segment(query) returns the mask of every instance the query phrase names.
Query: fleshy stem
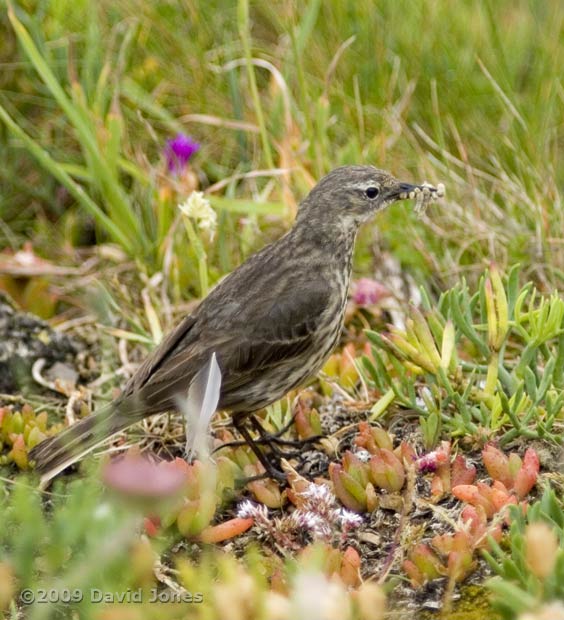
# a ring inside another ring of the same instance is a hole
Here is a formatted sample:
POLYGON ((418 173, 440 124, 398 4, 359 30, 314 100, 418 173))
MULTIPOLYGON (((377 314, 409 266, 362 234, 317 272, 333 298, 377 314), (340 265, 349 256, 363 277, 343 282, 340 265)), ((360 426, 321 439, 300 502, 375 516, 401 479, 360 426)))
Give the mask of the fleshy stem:
POLYGON ((198 263, 199 278, 200 286, 200 293, 202 298, 206 296, 209 290, 207 256, 203 243, 195 230, 191 220, 188 216, 184 215, 182 217, 189 240, 194 249, 198 263))

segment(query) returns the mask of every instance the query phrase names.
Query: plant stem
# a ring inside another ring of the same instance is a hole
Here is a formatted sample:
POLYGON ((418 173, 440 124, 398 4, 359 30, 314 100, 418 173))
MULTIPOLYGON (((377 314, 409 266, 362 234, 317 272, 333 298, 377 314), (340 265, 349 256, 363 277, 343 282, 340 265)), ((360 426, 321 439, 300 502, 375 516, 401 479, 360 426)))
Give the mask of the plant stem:
POLYGON ((274 168, 273 160, 264 117, 261 104, 252 61, 249 20, 249 5, 248 0, 239 0, 238 7, 238 26, 241 39, 243 46, 252 99, 260 131, 261 140, 265 156, 266 162, 268 168, 274 168))
POLYGON ((198 265, 200 288, 200 294, 202 298, 207 295, 209 288, 208 278, 207 255, 203 244, 194 227, 192 222, 189 217, 183 215, 182 219, 184 223, 190 243, 193 247, 197 257, 198 265))

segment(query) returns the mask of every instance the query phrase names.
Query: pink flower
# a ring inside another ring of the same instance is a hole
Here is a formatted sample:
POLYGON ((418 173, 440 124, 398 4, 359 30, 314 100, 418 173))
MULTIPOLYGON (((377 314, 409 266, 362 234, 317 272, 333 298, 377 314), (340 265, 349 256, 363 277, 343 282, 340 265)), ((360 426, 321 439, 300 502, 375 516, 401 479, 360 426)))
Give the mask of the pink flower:
POLYGON ((356 305, 364 307, 376 304, 383 298, 390 295, 388 289, 380 283, 372 279, 366 278, 362 278, 352 284, 352 299, 356 305))
POLYGON ((155 463, 139 455, 130 455, 123 458, 114 460, 106 465, 103 472, 103 479, 106 485, 127 496, 143 499, 170 497, 180 491, 187 483, 186 469, 179 464, 180 459, 155 463))

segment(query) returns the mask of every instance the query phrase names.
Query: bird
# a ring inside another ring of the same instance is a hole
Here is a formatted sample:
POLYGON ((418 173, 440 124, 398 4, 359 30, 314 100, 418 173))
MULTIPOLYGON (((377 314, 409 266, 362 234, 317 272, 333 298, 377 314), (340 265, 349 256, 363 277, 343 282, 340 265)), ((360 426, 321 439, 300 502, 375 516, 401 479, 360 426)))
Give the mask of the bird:
POLYGON ((114 434, 149 416, 177 409, 179 396, 186 394, 195 378, 213 354, 222 375, 217 410, 229 411, 236 426, 267 467, 244 424, 245 418, 282 398, 318 372, 337 344, 342 330, 351 274, 355 241, 360 226, 392 203, 416 196, 426 186, 401 182, 385 171, 369 165, 348 165, 334 169, 319 181, 300 204, 293 226, 281 237, 254 254, 217 284, 192 312, 183 318, 139 366, 116 399, 58 434, 41 442, 30 451, 30 457, 43 480, 51 479, 114 434))

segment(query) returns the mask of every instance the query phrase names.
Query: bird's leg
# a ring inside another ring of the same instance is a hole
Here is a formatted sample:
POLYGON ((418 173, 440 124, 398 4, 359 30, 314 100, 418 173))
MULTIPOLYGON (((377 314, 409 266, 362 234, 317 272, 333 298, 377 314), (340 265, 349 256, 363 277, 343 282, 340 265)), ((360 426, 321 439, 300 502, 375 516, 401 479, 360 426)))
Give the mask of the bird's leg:
POLYGON ((286 480, 286 474, 272 465, 269 461, 266 456, 261 450, 244 425, 244 420, 243 416, 233 416, 233 422, 234 426, 242 436, 251 449, 257 457, 259 461, 263 466, 268 475, 273 478, 279 480, 286 480))
POLYGON ((265 429, 257 418, 253 415, 250 416, 251 423, 260 436, 259 443, 267 443, 274 451, 273 444, 283 445, 287 446, 300 447, 307 443, 312 443, 318 441, 321 435, 317 435, 306 439, 300 439, 296 440, 284 439, 281 436, 290 428, 294 421, 296 415, 293 415, 288 423, 280 430, 275 433, 271 433, 265 429))
MULTIPOLYGON (((253 415, 248 416, 255 429, 259 432, 260 437, 254 440, 255 444, 260 445, 266 444, 272 449, 272 444, 287 445, 297 447, 307 443, 312 443, 320 439, 323 435, 318 435, 302 440, 294 440, 282 439, 281 436, 288 431, 294 422, 296 414, 293 414, 289 422, 285 424, 283 428, 274 433, 267 431, 262 425, 257 418, 253 415)), ((220 445, 213 450, 214 453, 224 448, 233 447, 238 447, 249 443, 244 440, 234 440, 220 445)))
POLYGON ((295 446, 295 442, 289 440, 285 440, 277 436, 275 436, 266 431, 255 416, 249 416, 252 427, 259 433, 260 438, 258 441, 261 445, 266 444, 270 450, 278 459, 287 458, 294 458, 299 456, 300 452, 296 450, 283 451, 280 446, 295 446))
MULTIPOLYGON (((247 484, 260 480, 264 480, 270 478, 270 474, 266 472, 254 476, 239 478, 235 480, 235 489, 241 489, 245 488, 247 484)), ((287 482, 285 478, 283 482, 287 482)))
MULTIPOLYGON (((264 428, 257 417, 254 414, 250 416, 253 425, 257 431, 258 431, 262 438, 266 438, 270 441, 281 438, 283 434, 287 432, 290 429, 294 422, 297 414, 293 414, 290 419, 281 429, 274 433, 271 433, 264 428)), ((282 443, 290 440, 281 440, 276 443, 282 443)))

